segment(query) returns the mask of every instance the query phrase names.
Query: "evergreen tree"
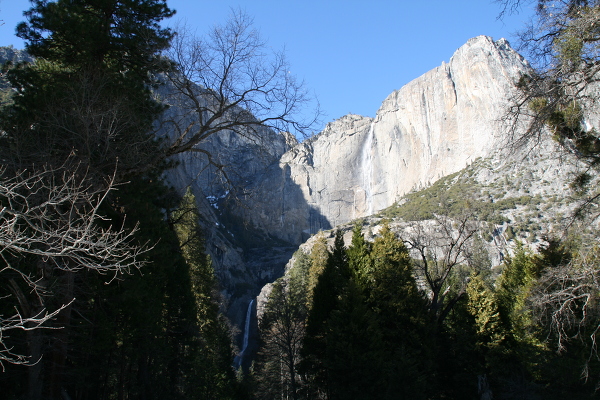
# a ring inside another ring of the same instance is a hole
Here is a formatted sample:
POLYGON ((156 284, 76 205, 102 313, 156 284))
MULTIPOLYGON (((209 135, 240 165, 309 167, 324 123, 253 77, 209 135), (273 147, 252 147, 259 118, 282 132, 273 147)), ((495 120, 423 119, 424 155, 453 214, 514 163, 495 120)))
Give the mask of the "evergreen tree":
POLYGON ((299 249, 293 255, 294 263, 288 274, 288 278, 281 278, 274 282, 264 313, 259 325, 261 342, 256 361, 254 365, 253 377, 256 382, 256 396, 261 399, 286 398, 299 398, 305 390, 305 386, 298 371, 299 364, 301 359, 300 352, 304 337, 307 312, 307 301, 308 271, 311 264, 310 255, 299 249))
POLYGON ((305 252, 301 249, 299 249, 293 254, 293 259, 295 259, 294 265, 289 272, 290 278, 290 286, 291 290, 295 290, 301 296, 303 296, 305 302, 307 301, 308 293, 308 280, 311 263, 310 255, 305 252))
MULTIPOLYGON (((60 390, 76 398, 101 399, 116 398, 182 399, 191 391, 186 382, 186 375, 191 374, 189 350, 197 336, 195 313, 188 267, 180 252, 177 238, 164 219, 164 210, 175 207, 167 190, 155 177, 149 180, 139 179, 121 188, 118 206, 131 210, 126 221, 120 220, 124 216, 114 211, 108 216, 113 223, 125 223, 130 229, 137 220, 141 226, 135 239, 143 243, 147 242, 156 244, 145 256, 149 262, 142 270, 106 284, 110 278, 94 275, 76 276, 74 312, 69 329, 67 356, 60 390)), ((46 392, 45 397, 52 399, 58 397, 46 392)))
POLYGON ((492 351, 501 346, 505 339, 506 331, 501 319, 499 308, 493 293, 487 286, 481 277, 477 274, 473 274, 467 288, 467 293, 468 299, 467 308, 469 312, 474 318, 474 324, 477 337, 476 347, 480 348, 480 351, 492 351))
POLYGON ((311 309, 312 305, 314 292, 320 277, 323 273, 325 269, 330 256, 330 254, 327 248, 327 242, 322 232, 320 232, 317 237, 316 241, 311 250, 310 257, 310 267, 308 272, 307 301, 307 306, 311 309))
POLYGON ((496 297, 503 321, 508 330, 512 332, 516 340, 525 339, 527 326, 531 321, 525 302, 529 294, 532 287, 539 275, 539 268, 535 261, 535 257, 530 254, 523 248, 522 244, 519 243, 514 256, 507 259, 504 264, 504 268, 500 276, 497 281, 496 297))
POLYGON ((333 251, 314 289, 312 307, 309 311, 303 350, 302 369, 309 379, 310 389, 309 396, 332 399, 353 398, 361 399, 376 398, 392 399, 401 398, 426 398, 431 391, 431 382, 426 382, 424 378, 431 372, 432 346, 428 330, 427 303, 418 289, 412 273, 412 262, 404 245, 386 225, 372 246, 367 244, 360 232, 360 226, 355 227, 352 247, 343 256, 344 248, 341 232, 337 232, 333 251))
POLYGON ((372 291, 370 300, 376 309, 386 310, 391 315, 397 315, 401 317, 405 317, 410 320, 411 312, 419 313, 426 305, 422 295, 418 289, 412 271, 412 261, 404 244, 394 234, 387 223, 382 228, 379 235, 375 240, 372 247, 371 256, 373 263, 373 270, 370 278, 372 287, 372 291))
POLYGON ((119 175, 147 169, 156 162, 157 145, 151 133, 152 124, 163 108, 152 97, 149 86, 157 75, 170 66, 160 59, 160 52, 168 46, 173 33, 160 27, 159 21, 174 14, 166 5, 165 0, 59 0, 54 2, 34 0, 32 8, 24 14, 29 19, 17 27, 18 36, 25 40, 27 53, 37 58, 34 63, 22 63, 9 70, 7 76, 16 93, 13 105, 5 111, 0 122, 4 131, 5 150, 10 152, 8 160, 18 168, 43 163, 62 165, 69 157, 71 168, 77 167, 100 180, 107 174, 112 174, 118 169, 119 175))
POLYGON ((333 247, 329 261, 335 270, 338 278, 337 286, 339 291, 343 291, 344 287, 351 277, 351 274, 348 263, 348 258, 343 237, 343 232, 338 228, 335 233, 333 247))
POLYGON ((308 384, 314 392, 329 393, 327 373, 323 363, 325 359, 327 346, 326 335, 327 331, 326 324, 331 312, 337 306, 336 286, 337 278, 334 264, 330 262, 331 254, 327 249, 327 242, 321 233, 311 252, 311 265, 309 270, 308 291, 309 298, 308 305, 308 312, 306 322, 306 333, 302 347, 302 361, 299 369, 307 378, 308 384))
POLYGON ((367 290, 369 286, 369 276, 372 271, 371 259, 370 258, 371 244, 365 240, 364 236, 362 233, 362 222, 358 222, 354 225, 351 243, 347 250, 347 254, 349 266, 351 272, 358 285, 364 290, 367 290))
POLYGON ((181 252, 187 264, 196 317, 192 332, 186 333, 193 339, 190 345, 190 362, 183 375, 188 379, 186 383, 190 390, 187 394, 199 399, 227 398, 232 395, 234 380, 233 372, 230 366, 232 357, 232 346, 228 326, 224 316, 220 314, 217 293, 217 284, 210 257, 205 253, 204 242, 198 221, 200 217, 196 204, 195 197, 189 187, 179 207, 170 217, 181 248, 181 252))
MULTIPOLYGON (((180 254, 177 238, 165 222, 163 212, 173 208, 160 181, 160 169, 151 169, 160 159, 160 146, 152 134, 152 124, 163 108, 153 99, 150 88, 158 74, 170 66, 162 61, 159 53, 170 43, 171 31, 159 27, 160 20, 173 14, 163 0, 59 0, 54 2, 34 0, 32 9, 26 13, 28 21, 18 26, 18 35, 27 41, 27 51, 37 59, 33 64, 22 63, 8 70, 8 79, 15 90, 14 103, 3 110, 0 121, 3 132, 1 154, 11 172, 43 165, 64 167, 92 188, 104 187, 111 176, 121 183, 127 175, 131 182, 120 186, 118 195, 111 195, 103 212, 108 224, 132 228, 140 221, 137 240, 140 245, 150 243, 154 248, 144 256, 149 262, 141 277, 137 272, 121 280, 82 273, 65 273, 60 268, 37 270, 54 283, 46 292, 44 308, 76 298, 70 309, 57 319, 56 326, 64 329, 46 331, 35 340, 43 342, 44 358, 30 372, 29 398, 60 398, 62 392, 82 398, 183 398, 189 391, 189 383, 190 349, 197 341, 198 324, 188 266, 180 254)), ((32 268, 36 261, 22 259, 18 268, 32 268)), ((89 211, 79 206, 73 212, 84 213, 89 211)))
MULTIPOLYGON (((477 360, 475 360, 474 370, 479 380, 483 379, 487 380, 491 373, 495 374, 503 372, 505 357, 508 331, 501 318, 499 307, 493 292, 487 286, 482 277, 477 274, 472 274, 471 279, 467 287, 467 310, 473 317, 475 350, 478 354, 477 360)), ((471 382, 474 386, 475 379, 471 382)), ((481 393, 483 388, 479 388, 481 393)))
POLYGON ((341 297, 336 308, 332 311, 327 323, 326 350, 323 364, 327 374, 329 399, 362 399, 387 398, 383 394, 385 390, 385 366, 390 355, 382 340, 382 336, 374 313, 368 306, 366 300, 357 285, 351 281, 341 297))
POLYGON ((472 302, 471 309, 475 316, 478 330, 478 342, 483 345, 482 349, 492 388, 496 394, 507 396, 530 396, 536 391, 533 384, 535 363, 542 361, 540 358, 543 347, 535 335, 536 331, 527 302, 531 289, 539 275, 539 269, 535 262, 535 257, 527 252, 519 242, 514 256, 506 259, 502 273, 497 279, 494 297, 490 298, 487 291, 483 290, 482 283, 476 279, 471 289, 472 302), (478 313, 474 312, 479 307, 478 313))
POLYGON ((483 358, 479 347, 473 344, 478 343, 477 329, 474 316, 469 310, 469 300, 468 295, 462 297, 453 308, 449 314, 444 324, 443 335, 438 336, 436 344, 437 382, 437 393, 448 398, 480 398, 482 394, 478 394, 478 376, 487 377, 483 358))
POLYGON ((431 381, 423 379, 432 371, 431 366, 433 344, 429 330, 427 314, 427 303, 418 289, 412 272, 412 261, 405 246, 394 234, 386 222, 373 244, 371 256, 373 260, 373 272, 371 276, 372 287, 368 302, 376 314, 378 323, 381 330, 385 347, 388 355, 384 372, 386 380, 382 387, 386 389, 382 398, 426 398, 428 393, 434 386, 431 381))
POLYGON ((304 334, 306 311, 305 294, 290 283, 281 278, 274 283, 260 326, 262 344, 255 370, 259 375, 258 384, 258 393, 260 399, 285 398, 300 399, 301 382, 298 372, 298 365, 300 361, 300 351, 304 334))

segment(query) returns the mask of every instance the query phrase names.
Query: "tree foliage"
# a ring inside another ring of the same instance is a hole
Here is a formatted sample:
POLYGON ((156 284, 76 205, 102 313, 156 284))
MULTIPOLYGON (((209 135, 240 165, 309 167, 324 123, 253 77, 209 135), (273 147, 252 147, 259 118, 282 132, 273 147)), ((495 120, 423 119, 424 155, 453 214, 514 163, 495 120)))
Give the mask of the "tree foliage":
POLYGON ((233 352, 228 323, 220 312, 220 306, 217 288, 217 284, 211 259, 205 252, 204 241, 199 224, 200 217, 196 204, 195 198, 189 187, 179 206, 171 216, 171 222, 178 240, 182 255, 187 265, 187 270, 189 275, 190 289, 195 316, 192 320, 192 332, 187 333, 191 338, 189 363, 181 375, 187 377, 187 385, 191 388, 186 393, 200 399, 228 398, 232 396, 235 385, 233 374, 230 366, 233 352))
POLYGON ((138 240, 141 231, 121 217, 111 221, 110 209, 115 203, 115 186, 121 183, 125 174, 147 162, 152 141, 148 134, 153 120, 162 108, 151 99, 148 76, 165 68, 154 65, 158 50, 168 44, 170 33, 159 28, 158 21, 172 14, 163 2, 79 1, 32 1, 32 8, 26 14, 28 21, 18 25, 18 35, 26 40, 26 49, 38 61, 19 63, 8 68, 6 76, 14 91, 12 102, 3 109, 0 116, 1 137, 0 156, 4 165, 2 182, 8 190, 3 198, 3 221, 10 224, 14 241, 3 245, 9 272, 22 279, 13 281, 11 298, 17 312, 30 320, 20 346, 37 363, 28 369, 28 398, 57 397, 63 388, 68 369, 79 350, 70 347, 86 329, 78 331, 90 309, 88 286, 99 279, 86 272, 93 270, 110 274, 102 280, 114 283, 128 267, 137 265, 148 256, 139 257, 146 242, 138 240), (140 47, 130 52, 132 59, 121 64, 123 47, 111 48, 113 44, 124 39, 129 47, 140 47), (56 317, 43 326, 54 329, 40 331, 35 323, 39 316, 53 314, 57 310, 56 317), (137 28, 141 28, 149 40, 157 39, 154 45, 144 48, 145 39, 139 36, 137 28), (149 147, 131 145, 146 142, 149 147))
POLYGON ((305 288, 294 287, 294 284, 290 281, 279 280, 274 283, 269 298, 261 323, 262 346, 255 372, 259 376, 258 383, 258 393, 260 398, 285 398, 300 399, 301 380, 298 371, 300 360, 300 351, 304 337, 306 313, 305 288))
POLYGON ((25 369, 11 366, 1 380, 5 394, 30 398, 164 398, 232 398, 236 387, 231 366, 231 343, 228 326, 219 312, 215 278, 209 258, 205 254, 193 197, 189 194, 178 208, 177 196, 161 182, 165 153, 152 127, 164 108, 151 93, 159 74, 172 67, 160 54, 169 44, 172 32, 159 26, 161 20, 174 14, 162 0, 61 0, 53 1, 35 0, 18 30, 35 62, 7 65, 7 76, 16 93, 0 115, 2 130, 0 156, 3 161, 1 207, 7 241, 2 242, 3 272, 9 274, 12 307, 5 300, 0 307, 3 315, 12 308, 23 317, 24 334, 12 335, 14 349, 30 355, 35 364, 25 369), (135 267, 145 264, 140 273, 135 267))
MULTIPOLYGON (((537 0, 535 17, 527 28, 520 33, 521 49, 527 53, 535 68, 530 73, 522 76, 517 84, 517 92, 506 115, 512 144, 518 146, 538 141, 548 130, 562 147, 586 163, 590 169, 581 173, 573 182, 577 187, 587 189, 591 176, 595 175, 600 161, 600 141, 597 130, 591 123, 590 117, 598 105, 598 82, 600 78, 599 49, 600 38, 597 27, 600 17, 600 3, 596 1, 567 0, 561 1, 537 0)), ((516 12, 522 4, 520 0, 503 0, 504 12, 516 12)), ((598 194, 595 189, 589 201, 594 201, 598 194)))
POLYGON ((313 249, 312 260, 327 259, 325 267, 318 276, 306 321, 306 329, 301 355, 300 371, 306 378, 306 391, 309 396, 333 399, 344 398, 425 398, 428 392, 423 377, 428 371, 428 323, 426 302, 418 288, 412 273, 412 262, 405 246, 386 225, 372 244, 366 244, 360 226, 356 225, 353 232, 352 246, 345 249, 341 231, 337 230, 329 257, 323 258, 323 238, 319 238, 313 249))
POLYGON ((16 93, 13 97, 14 104, 4 111, 2 121, 7 162, 21 166, 42 162, 61 165, 68 155, 91 176, 117 172, 118 176, 147 168, 156 162, 156 145, 152 136, 152 124, 163 108, 153 98, 149 85, 155 81, 157 74, 168 69, 170 64, 162 61, 159 52, 167 47, 172 36, 171 30, 160 28, 159 21, 173 14, 164 1, 103 0, 85 1, 56 1, 34 0, 31 9, 24 14, 29 19, 18 26, 18 36, 26 40, 26 51, 37 60, 32 63, 22 62, 7 70, 7 78, 16 93))

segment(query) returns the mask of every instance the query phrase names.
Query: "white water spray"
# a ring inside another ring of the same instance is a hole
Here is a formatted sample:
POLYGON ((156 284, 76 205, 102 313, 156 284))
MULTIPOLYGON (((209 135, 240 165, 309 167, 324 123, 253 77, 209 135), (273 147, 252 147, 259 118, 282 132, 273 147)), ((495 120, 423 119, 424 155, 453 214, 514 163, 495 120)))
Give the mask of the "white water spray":
POLYGON ((365 193, 365 215, 369 215, 373 214, 372 192, 373 186, 373 165, 372 161, 373 157, 372 145, 373 147, 374 127, 375 123, 372 122, 363 146, 361 157, 362 186, 365 193))

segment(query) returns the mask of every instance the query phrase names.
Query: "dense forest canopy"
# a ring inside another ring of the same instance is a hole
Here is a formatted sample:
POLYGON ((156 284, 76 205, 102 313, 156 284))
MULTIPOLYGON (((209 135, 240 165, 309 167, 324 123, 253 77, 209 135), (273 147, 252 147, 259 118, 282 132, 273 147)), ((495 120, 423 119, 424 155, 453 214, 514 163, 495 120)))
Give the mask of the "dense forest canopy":
MULTIPOLYGON (((518 242, 499 265, 493 265, 484 243, 496 233, 481 228, 507 223, 485 202, 457 201, 456 194, 476 196, 464 187, 433 195, 446 181, 409 197, 415 200, 386 211, 388 217, 367 220, 320 235, 295 253, 287 273, 268 287, 259 322, 259 349, 251 366, 235 370, 233 331, 223 313, 224 304, 202 231, 197 200, 191 190, 179 194, 164 182, 164 171, 174 167, 171 156, 187 152, 200 153, 229 181, 216 156, 198 145, 224 130, 260 144, 265 129, 305 131, 313 121, 298 121, 298 112, 309 100, 302 84, 294 79, 283 54, 270 52, 245 14, 234 11, 231 20, 203 39, 192 37, 184 27, 165 29, 159 23, 175 14, 165 0, 34 0, 17 30, 31 59, 5 63, 0 119, 0 386, 7 399, 296 399, 587 398, 598 393, 600 367, 596 339, 600 323, 597 234, 588 229, 546 238, 537 248, 518 242)), ((586 166, 572 184, 582 202, 575 214, 590 228, 595 220, 600 144, 597 132, 586 118, 597 109, 599 1, 536 1, 537 18, 522 36, 522 46, 533 58, 536 69, 516 82, 518 91, 506 116, 507 135, 516 150, 548 135, 586 166)), ((526 2, 502 0, 499 13, 515 11, 526 2)), ((534 201, 526 196, 511 203, 534 201)))

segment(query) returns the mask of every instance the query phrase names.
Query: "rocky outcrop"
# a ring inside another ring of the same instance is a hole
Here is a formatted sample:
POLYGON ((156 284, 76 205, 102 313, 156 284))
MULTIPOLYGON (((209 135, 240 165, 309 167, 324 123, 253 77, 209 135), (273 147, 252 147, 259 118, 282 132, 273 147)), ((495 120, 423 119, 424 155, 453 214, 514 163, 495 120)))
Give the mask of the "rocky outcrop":
MULTIPOLYGON (((190 152, 176 155, 172 160, 178 166, 167 171, 164 178, 180 193, 184 193, 189 186, 196 197, 201 216, 201 223, 206 242, 206 248, 211 257, 230 319, 237 325, 243 323, 247 304, 256 294, 255 289, 283 274, 283 267, 294 250, 290 243, 280 240, 272 240, 265 226, 259 228, 248 225, 249 215, 254 213, 265 214, 268 210, 257 208, 252 201, 254 188, 268 176, 286 151, 297 142, 285 134, 277 133, 265 127, 255 135, 241 135, 227 129, 213 135, 199 146, 202 152, 190 152), (206 152, 214 156, 211 164, 206 157, 206 152), (222 170, 216 166, 224 166, 222 170)), ((170 112, 178 113, 174 106, 170 112)))

